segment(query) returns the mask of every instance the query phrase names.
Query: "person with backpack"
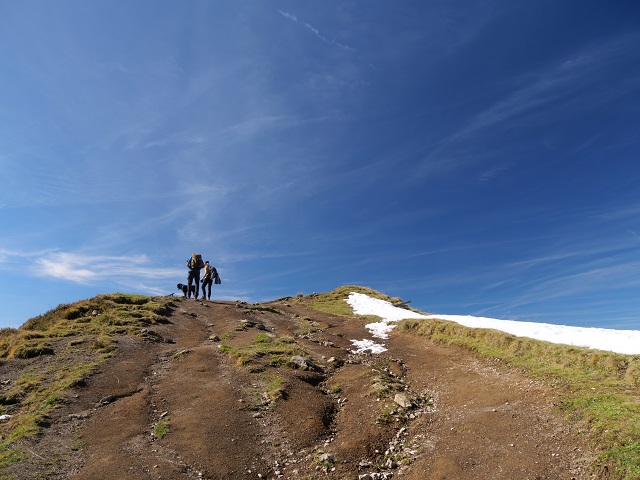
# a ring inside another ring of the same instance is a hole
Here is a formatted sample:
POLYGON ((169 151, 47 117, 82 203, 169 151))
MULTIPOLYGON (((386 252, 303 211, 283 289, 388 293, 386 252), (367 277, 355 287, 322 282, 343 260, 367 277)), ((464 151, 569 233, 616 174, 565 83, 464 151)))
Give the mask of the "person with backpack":
POLYGON ((211 294, 211 287, 213 283, 217 284, 221 284, 220 278, 216 268, 212 266, 210 266, 209 261, 205 261, 204 274, 202 281, 202 287, 203 299, 210 300, 211 294))
POLYGON ((195 299, 197 300, 199 295, 200 277, 200 270, 205 267, 201 254, 195 253, 189 259, 186 264, 189 270, 188 275, 188 298, 191 298, 191 288, 192 284, 195 284, 195 292, 194 290, 195 299))

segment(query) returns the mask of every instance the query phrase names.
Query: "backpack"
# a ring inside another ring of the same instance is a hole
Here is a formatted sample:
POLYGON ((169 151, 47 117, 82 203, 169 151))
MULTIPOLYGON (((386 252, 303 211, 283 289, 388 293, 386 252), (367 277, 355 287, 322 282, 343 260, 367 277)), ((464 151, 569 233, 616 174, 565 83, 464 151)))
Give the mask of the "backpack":
POLYGON ((204 267, 204 262, 203 262, 201 254, 193 253, 191 259, 189 262, 189 267, 193 269, 199 269, 204 267))

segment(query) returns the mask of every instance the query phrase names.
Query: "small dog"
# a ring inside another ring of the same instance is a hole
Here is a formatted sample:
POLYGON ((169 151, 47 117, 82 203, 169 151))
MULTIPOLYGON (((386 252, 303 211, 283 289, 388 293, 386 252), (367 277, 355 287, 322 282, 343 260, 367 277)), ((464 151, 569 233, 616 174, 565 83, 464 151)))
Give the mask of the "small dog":
POLYGON ((195 292, 196 286, 191 284, 190 289, 190 293, 189 291, 189 287, 186 285, 179 283, 177 285, 177 289, 182 291, 183 293, 183 297, 186 298, 188 293, 189 293, 189 297, 191 296, 190 294, 193 293, 195 297, 195 292))

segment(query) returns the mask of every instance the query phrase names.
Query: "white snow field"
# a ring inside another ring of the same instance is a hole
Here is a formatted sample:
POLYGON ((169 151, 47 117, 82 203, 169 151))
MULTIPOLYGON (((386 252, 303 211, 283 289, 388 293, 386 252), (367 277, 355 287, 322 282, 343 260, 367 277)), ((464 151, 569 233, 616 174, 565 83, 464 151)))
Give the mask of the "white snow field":
MULTIPOLYGON (((501 320, 497 319, 464 315, 424 315, 398 307, 393 306, 390 302, 370 297, 363 294, 352 292, 347 300, 354 313, 360 315, 375 315, 382 318, 381 322, 366 324, 373 337, 384 340, 395 326, 393 323, 403 319, 415 318, 448 320, 472 328, 490 328, 523 337, 527 337, 554 343, 585 347, 625 354, 640 354, 640 330, 619 330, 600 328, 579 327, 510 320, 501 320)), ((352 340, 357 352, 361 352, 367 350, 373 353, 379 353, 386 350, 385 344, 375 342, 371 340, 352 340)))

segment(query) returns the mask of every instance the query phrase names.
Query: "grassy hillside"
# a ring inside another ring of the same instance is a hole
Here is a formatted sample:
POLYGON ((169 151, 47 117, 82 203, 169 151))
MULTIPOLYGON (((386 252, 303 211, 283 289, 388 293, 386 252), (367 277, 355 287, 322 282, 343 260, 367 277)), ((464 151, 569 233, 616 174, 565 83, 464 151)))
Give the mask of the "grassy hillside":
POLYGON ((123 335, 145 336, 150 334, 147 326, 165 322, 172 306, 168 297, 154 298, 138 295, 111 294, 60 306, 44 314, 31 319, 18 329, 7 328, 0 330, 0 359, 8 376, 15 374, 16 378, 3 378, 3 382, 11 380, 11 388, 0 393, 0 415, 11 415, 9 419, 0 425, 0 467, 17 460, 21 453, 13 448, 14 443, 24 437, 37 434, 41 427, 47 425, 48 412, 64 401, 65 394, 70 387, 80 384, 90 375, 99 364, 116 351, 115 337, 123 335), (12 360, 20 361, 21 369, 12 370, 12 360))
MULTIPOLYGON (((37 433, 47 422, 48 412, 65 401, 65 394, 71 386, 81 384, 101 362, 116 352, 118 336, 131 335, 153 339, 150 326, 166 322, 174 306, 170 297, 149 297, 137 295, 112 294, 61 306, 28 321, 20 329, 0 329, 0 361, 11 381, 9 386, 0 391, 0 415, 12 415, 0 425, 0 468, 19 459, 20 453, 13 445, 20 439, 37 433), (13 360, 30 367, 12 370, 13 360)), ((483 357, 494 359, 523 370, 530 376, 551 386, 558 397, 558 407, 574 422, 583 426, 583 431, 601 454, 597 461, 602 478, 626 480, 640 479, 640 356, 624 355, 538 341, 487 329, 472 329, 450 322, 438 320, 404 320, 397 328, 404 333, 422 336, 433 341, 465 347, 483 357)), ((277 362, 296 353, 297 346, 287 337, 274 338, 258 335, 250 346, 228 350, 241 364, 249 363, 253 369, 259 369, 266 361, 277 362)), ((291 303, 300 303, 320 311, 348 317, 354 314, 346 301, 350 292, 358 292, 399 304, 403 301, 363 287, 344 286, 330 292, 290 298, 291 303)))
POLYGON ((343 286, 337 288, 330 292, 317 294, 315 293, 305 296, 297 296, 298 300, 317 310, 332 314, 345 316, 354 315, 350 306, 346 301, 352 292, 364 294, 371 297, 387 301, 393 304, 400 304, 404 302, 398 297, 390 297, 367 287, 355 286, 343 286))
POLYGON ((590 436, 595 447, 600 450, 599 469, 603 476, 610 474, 612 478, 628 480, 640 479, 640 357, 556 344, 520 337, 490 329, 473 329, 450 322, 438 320, 405 320, 397 327, 402 331, 424 336, 434 341, 462 346, 476 352, 483 357, 497 359, 524 370, 531 376, 544 381, 553 387, 559 398, 558 406, 574 421, 583 424, 584 433, 590 436))
MULTIPOLYGON (((589 436, 596 449, 601 452, 597 467, 605 479, 640 480, 640 356, 619 354, 545 342, 516 336, 495 330, 468 328, 452 322, 440 320, 404 320, 397 325, 400 331, 425 337, 437 342, 461 346, 473 351, 482 357, 497 359, 524 370, 527 374, 552 386, 559 398, 558 406, 572 421, 584 424, 584 433, 589 436)), ((302 300, 311 307, 327 312, 343 315, 353 314, 345 301, 351 292, 362 293, 394 303, 402 303, 400 299, 392 298, 364 287, 345 286, 328 293, 309 295, 302 300)))

